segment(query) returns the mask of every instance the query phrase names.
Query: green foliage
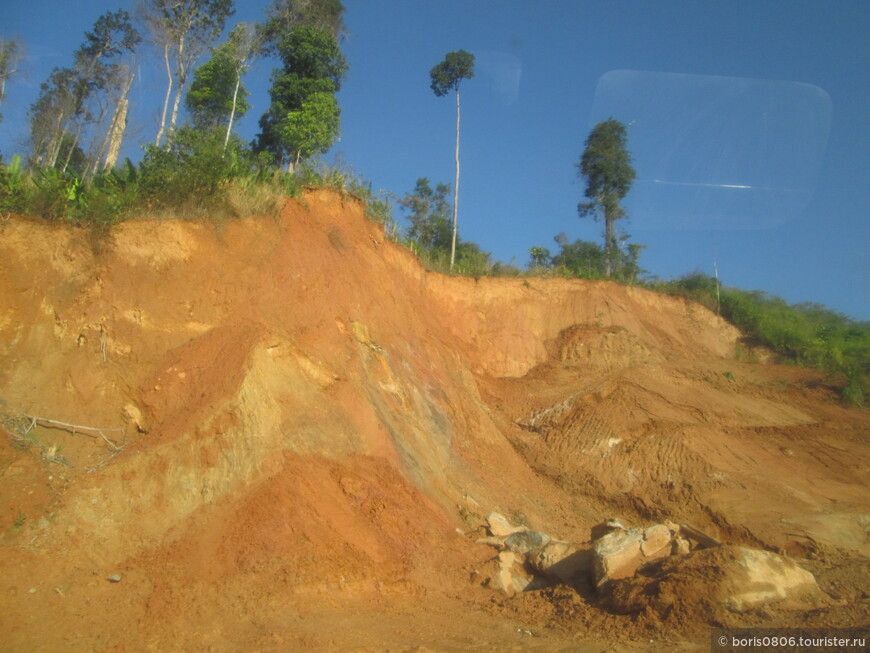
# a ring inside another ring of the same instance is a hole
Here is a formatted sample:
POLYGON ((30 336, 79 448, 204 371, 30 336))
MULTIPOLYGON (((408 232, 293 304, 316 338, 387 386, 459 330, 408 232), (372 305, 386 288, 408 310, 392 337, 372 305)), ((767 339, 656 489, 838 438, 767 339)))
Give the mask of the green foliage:
POLYGON ((26 205, 25 184, 25 176, 22 170, 22 161, 20 155, 14 155, 11 162, 7 167, 0 157, 0 213, 20 213, 24 211, 26 205))
MULTIPOLYGON (((5 93, 6 83, 9 77, 17 72, 17 66, 22 57, 23 49, 21 41, 13 39, 6 39, 0 38, 0 105, 5 98, 5 93)), ((2 122, 2 114, 0 114, 0 122, 2 122)))
POLYGON ((334 94, 325 92, 312 93, 304 102, 299 109, 287 113, 274 128, 274 132, 282 143, 286 144, 289 154, 295 166, 301 161, 326 152, 332 145, 338 136, 340 122, 339 117, 340 111, 334 94))
POLYGON ((273 71, 270 93, 271 105, 260 121, 261 131, 257 138, 257 151, 269 151, 278 163, 286 163, 290 168, 313 155, 327 151, 337 137, 339 128, 339 110, 335 97, 347 68, 346 61, 340 51, 336 38, 325 30, 303 25, 295 28, 281 41, 278 48, 284 68, 273 71))
POLYGON ((578 164, 578 176, 587 180, 585 196, 589 201, 579 203, 578 210, 581 217, 592 215, 597 218, 602 217, 605 223, 603 272, 606 277, 610 278, 618 265, 619 245, 614 222, 626 216, 620 203, 631 187, 635 178, 635 171, 631 164, 632 159, 627 149, 627 130, 621 122, 611 118, 596 125, 587 138, 584 151, 578 164))
POLYGON ((474 55, 463 50, 447 53, 444 60, 430 70, 431 88, 438 98, 452 91, 458 91, 462 79, 471 79, 474 75, 474 55))
MULTIPOLYGON (((554 238, 560 249, 559 253, 551 257, 549 250, 540 246, 529 249, 532 256, 531 268, 553 269, 557 275, 589 279, 604 279, 604 270, 605 252, 601 246, 593 242, 578 240, 570 242, 565 234, 561 233, 554 238)), ((645 246, 631 243, 625 250, 617 249, 610 278, 626 283, 635 283, 639 275, 644 272, 639 265, 639 257, 645 246)))
POLYGON ((240 117, 245 115, 250 107, 246 99, 249 93, 240 82, 241 71, 238 60, 233 58, 228 43, 220 48, 213 50, 211 58, 196 70, 185 101, 193 122, 197 127, 205 129, 226 124, 235 107, 235 115, 240 117))
POLYGON ((418 178, 414 190, 398 200, 398 204, 407 212, 410 224, 406 236, 420 251, 431 252, 436 250, 449 251, 451 244, 450 205, 447 198, 451 187, 440 182, 433 191, 427 178, 418 178))
MULTIPOLYGON (((768 347, 776 353, 781 361, 818 368, 840 377, 843 383, 842 397, 852 403, 862 406, 870 387, 870 325, 853 321, 843 315, 817 304, 809 303, 790 305, 782 299, 759 291, 747 291, 726 287, 719 287, 721 315, 744 332, 749 343, 768 347)), ((653 288, 692 299, 715 311, 718 281, 712 277, 696 272, 673 281, 655 284, 653 288)))
MULTIPOLYGON (((428 267, 443 272, 451 271, 452 232, 449 215, 450 207, 448 200, 450 186, 439 182, 433 190, 427 178, 418 178, 414 190, 398 200, 398 204, 406 212, 410 224, 405 233, 406 243, 421 259, 428 267)), ((477 244, 457 238, 452 271, 461 275, 478 277, 492 273, 493 265, 490 254, 482 251, 477 244)), ((499 269, 504 272, 502 264, 499 269)))
POLYGON ((265 54, 273 54, 283 37, 297 27, 304 25, 325 31, 337 40, 344 31, 343 15, 344 9, 341 0, 275 0, 267 11, 267 18, 264 23, 258 26, 258 39, 263 43, 263 50, 265 54))
POLYGON ((541 246, 534 246, 529 249, 530 261, 529 268, 550 268, 552 265, 552 255, 549 249, 541 246))
POLYGON ((218 206, 225 203, 228 182, 233 178, 250 172, 252 167, 249 155, 238 138, 231 139, 229 148, 224 152, 224 129, 217 127, 206 132, 187 126, 177 130, 169 141, 167 149, 152 145, 146 146, 139 172, 139 191, 141 199, 147 206, 162 208, 185 205, 204 208, 218 206))
POLYGON ((562 276, 567 276, 588 279, 600 279, 602 272, 602 263, 604 256, 601 246, 595 243, 578 239, 572 243, 568 241, 568 237, 563 233, 556 236, 554 240, 560 246, 560 252, 552 258, 550 265, 562 276))

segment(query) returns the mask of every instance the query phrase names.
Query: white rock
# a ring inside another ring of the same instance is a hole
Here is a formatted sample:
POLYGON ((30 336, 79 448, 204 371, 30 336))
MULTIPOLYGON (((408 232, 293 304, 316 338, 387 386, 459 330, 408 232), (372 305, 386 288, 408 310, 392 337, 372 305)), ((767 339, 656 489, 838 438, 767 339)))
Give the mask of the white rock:
POLYGON ((491 535, 498 537, 506 537, 514 533, 523 532, 529 529, 523 526, 514 526, 502 515, 493 511, 486 517, 491 535))
POLYGON ((724 568, 725 576, 720 584, 722 601, 728 607, 740 613, 772 601, 778 601, 786 599, 798 599, 808 596, 820 596, 820 590, 812 573, 802 568, 791 560, 770 552, 742 547, 735 549, 735 559, 724 568))

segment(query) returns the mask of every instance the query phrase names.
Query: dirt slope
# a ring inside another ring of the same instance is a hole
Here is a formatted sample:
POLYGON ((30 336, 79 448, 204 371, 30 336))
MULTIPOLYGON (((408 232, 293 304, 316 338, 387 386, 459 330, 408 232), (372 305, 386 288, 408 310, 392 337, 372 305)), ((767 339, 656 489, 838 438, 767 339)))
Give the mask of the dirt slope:
POLYGON ((457 279, 429 273, 364 217, 358 203, 321 190, 286 204, 279 219, 258 217, 222 224, 142 220, 123 224, 98 248, 83 231, 12 218, 0 234, 0 408, 6 433, 0 442, 0 618, 3 651, 262 650, 612 650, 647 650, 651 637, 679 650, 704 643, 710 616, 700 608, 662 624, 651 616, 610 615, 584 587, 545 590, 510 601, 479 585, 493 550, 474 543, 482 517, 493 509, 574 542, 588 541, 590 526, 611 514, 640 525, 667 517, 706 529, 727 541, 787 552, 813 571, 834 603, 810 616, 784 612, 743 618, 767 623, 837 625, 868 623, 869 540, 867 412, 838 406, 825 378, 815 372, 736 360, 740 334, 707 310, 680 300, 614 284, 547 279, 457 279), (106 430, 69 429, 34 417, 106 430))

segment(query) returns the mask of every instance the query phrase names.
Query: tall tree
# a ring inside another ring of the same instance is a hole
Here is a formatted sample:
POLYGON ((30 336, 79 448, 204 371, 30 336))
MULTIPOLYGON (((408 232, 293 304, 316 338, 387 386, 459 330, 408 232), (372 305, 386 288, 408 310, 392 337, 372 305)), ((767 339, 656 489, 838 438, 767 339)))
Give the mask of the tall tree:
POLYGON ((230 33, 228 40, 218 48, 212 50, 212 55, 209 60, 197 68, 185 101, 187 107, 191 113, 194 125, 200 128, 212 128, 226 123, 226 130, 224 140, 224 149, 226 149, 236 116, 244 116, 250 106, 246 99, 249 94, 242 84, 241 79, 257 49, 254 30, 240 22, 230 33))
POLYGON ((286 163, 289 170, 309 156, 327 151, 338 136, 339 122, 339 109, 335 97, 347 68, 345 58, 341 53, 336 39, 331 33, 310 25, 303 25, 293 29, 280 43, 278 49, 284 67, 273 72, 270 93, 271 103, 269 109, 260 119, 261 131, 257 138, 257 150, 271 152, 279 163, 286 163), (312 133, 304 133, 309 127, 312 133))
POLYGON ((133 26, 128 12, 124 10, 106 13, 97 20, 92 31, 86 34, 86 44, 77 54, 77 61, 84 60, 84 65, 78 65, 87 69, 94 81, 89 98, 94 107, 92 114, 95 120, 89 152, 89 163, 85 175, 95 174, 102 162, 107 167, 114 166, 126 126, 127 96, 136 75, 129 59, 141 41, 141 35, 133 26), (107 127, 105 125, 111 113, 111 118, 107 127))
POLYGON ((205 50, 222 32, 227 18, 234 13, 233 0, 140 0, 139 13, 149 29, 154 43, 162 52, 167 78, 167 88, 155 144, 160 145, 167 130, 171 133, 175 129, 180 102, 192 68, 199 57, 205 50), (168 128, 166 119, 174 86, 175 92, 168 128))
POLYGON ((620 252, 615 223, 626 215, 621 205, 622 200, 630 189, 635 178, 635 171, 631 164, 632 160, 627 148, 627 131, 625 126, 617 120, 611 118, 597 124, 590 133, 586 141, 584 151, 578 164, 578 176, 587 178, 585 197, 590 201, 578 203, 578 212, 581 217, 592 215, 597 219, 603 219, 605 225, 604 236, 604 274, 608 279, 612 276, 618 262, 620 252))
MULTIPOLYGON (((1 105, 5 97, 6 82, 9 77, 18 71, 18 65, 23 55, 21 42, 16 39, 0 39, 0 103, 1 105)), ((0 121, 2 121, 2 114, 0 114, 0 121)))
POLYGON ((110 106, 116 97, 120 79, 127 76, 127 69, 121 61, 122 56, 133 52, 140 39, 138 32, 132 26, 129 15, 125 10, 107 12, 96 21, 91 32, 86 32, 84 44, 74 53, 74 65, 70 68, 55 68, 43 84, 36 102, 30 107, 31 133, 31 161, 37 165, 66 167, 73 152, 84 149, 84 138, 90 133, 91 141, 89 156, 91 163, 80 174, 87 174, 98 162, 103 150, 101 144, 105 142, 103 130, 110 106))
POLYGON ((453 213, 453 229, 451 249, 450 267, 452 271, 455 259, 457 236, 460 165, 459 149, 460 141, 460 82, 464 79, 471 79, 474 75, 474 55, 463 50, 447 53, 445 60, 433 67, 430 72, 432 90, 439 97, 446 95, 451 91, 455 91, 456 103, 456 133, 455 156, 455 175, 453 213))

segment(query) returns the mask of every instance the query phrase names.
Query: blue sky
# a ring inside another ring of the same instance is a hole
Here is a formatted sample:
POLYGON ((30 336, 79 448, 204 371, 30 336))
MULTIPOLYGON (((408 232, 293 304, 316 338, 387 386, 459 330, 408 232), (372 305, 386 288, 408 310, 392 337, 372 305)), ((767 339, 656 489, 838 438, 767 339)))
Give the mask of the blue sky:
MULTIPOLYGON (((430 89, 428 71, 451 50, 464 49, 476 54, 476 76, 462 85, 462 166, 459 232, 503 261, 525 266, 532 244, 556 249, 555 234, 599 241, 601 224, 577 217, 576 206, 585 189, 574 168, 591 127, 611 115, 628 125, 628 139, 639 178, 625 202, 630 217, 620 225, 646 248, 640 263, 652 274, 668 279, 697 269, 712 274, 714 261, 725 284, 771 292, 794 302, 817 301, 857 319, 870 320, 870 219, 870 44, 870 4, 864 0, 740 0, 725 2, 690 0, 548 0, 537 2, 506 0, 345 0, 348 34, 341 45, 351 67, 341 93, 342 138, 325 159, 343 161, 381 190, 402 196, 424 175, 434 182, 453 182, 454 98, 437 98, 430 89)), ((26 111, 53 65, 68 65, 85 32, 102 12, 133 5, 127 0, 70 3, 66 0, 0 1, 0 37, 21 36, 29 54, 22 72, 9 81, 0 127, 0 150, 7 158, 16 151, 26 123, 26 111)), ((165 83, 158 58, 143 52, 126 154, 136 159, 138 143, 152 140, 165 83)), ((257 61, 246 79, 254 109, 238 125, 243 138, 253 138, 266 103, 271 61, 257 61)), ((238 2, 234 21, 259 19, 267 2, 238 2)))

